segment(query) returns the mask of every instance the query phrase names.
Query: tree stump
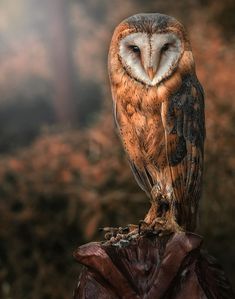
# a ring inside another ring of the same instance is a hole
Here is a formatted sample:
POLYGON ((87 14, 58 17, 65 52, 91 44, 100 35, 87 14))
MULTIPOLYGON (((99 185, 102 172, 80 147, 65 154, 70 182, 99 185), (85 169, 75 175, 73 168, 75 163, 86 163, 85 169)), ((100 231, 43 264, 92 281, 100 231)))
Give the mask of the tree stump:
POLYGON ((202 237, 192 233, 179 232, 166 236, 140 236, 130 241, 125 240, 121 240, 115 244, 96 242, 89 243, 78 248, 74 254, 74 256, 79 263, 85 266, 80 276, 78 284, 74 294, 74 299, 115 299, 119 298, 128 299, 187 299, 227 299, 235 298, 233 291, 221 268, 217 265, 216 261, 201 249, 202 237))

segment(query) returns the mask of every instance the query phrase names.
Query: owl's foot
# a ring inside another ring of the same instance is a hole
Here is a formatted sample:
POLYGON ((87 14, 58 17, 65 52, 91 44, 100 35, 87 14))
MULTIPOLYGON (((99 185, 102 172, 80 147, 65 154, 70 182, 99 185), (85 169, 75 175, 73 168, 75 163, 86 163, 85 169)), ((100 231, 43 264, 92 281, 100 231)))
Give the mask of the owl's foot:
POLYGON ((104 227, 99 230, 105 233, 106 244, 117 246, 127 246, 131 240, 135 240, 141 236, 153 236, 153 235, 161 237, 162 236, 169 235, 173 233, 182 231, 182 229, 176 222, 172 217, 157 217, 150 223, 148 223, 143 220, 139 221, 139 225, 130 224, 125 227, 104 227))

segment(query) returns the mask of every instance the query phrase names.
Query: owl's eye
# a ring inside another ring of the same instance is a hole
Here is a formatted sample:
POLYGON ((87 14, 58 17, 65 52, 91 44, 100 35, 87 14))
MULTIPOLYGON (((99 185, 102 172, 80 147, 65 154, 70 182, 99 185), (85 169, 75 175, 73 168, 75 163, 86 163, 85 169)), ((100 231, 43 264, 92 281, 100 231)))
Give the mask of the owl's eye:
POLYGON ((164 44, 161 50, 163 52, 165 52, 169 49, 170 45, 171 44, 168 43, 164 44))
POLYGON ((129 48, 132 52, 136 53, 140 53, 140 48, 138 46, 134 45, 130 45, 129 48))

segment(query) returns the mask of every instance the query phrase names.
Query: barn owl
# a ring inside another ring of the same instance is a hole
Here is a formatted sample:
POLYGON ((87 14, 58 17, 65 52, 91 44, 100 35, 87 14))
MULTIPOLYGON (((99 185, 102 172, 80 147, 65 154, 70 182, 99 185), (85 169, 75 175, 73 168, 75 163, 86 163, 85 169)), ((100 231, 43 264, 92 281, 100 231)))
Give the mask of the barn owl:
POLYGON ((137 14, 126 19, 117 26, 112 37, 109 53, 108 64, 116 125, 134 175, 137 182, 150 198, 151 207, 145 219, 145 223, 151 226, 159 222, 160 218, 174 228, 178 227, 187 230, 194 231, 196 226, 198 205, 201 193, 203 166, 203 152, 205 132, 204 123, 204 101, 203 90, 197 78, 195 71, 195 66, 188 36, 182 24, 172 17, 156 13, 150 14, 137 14))

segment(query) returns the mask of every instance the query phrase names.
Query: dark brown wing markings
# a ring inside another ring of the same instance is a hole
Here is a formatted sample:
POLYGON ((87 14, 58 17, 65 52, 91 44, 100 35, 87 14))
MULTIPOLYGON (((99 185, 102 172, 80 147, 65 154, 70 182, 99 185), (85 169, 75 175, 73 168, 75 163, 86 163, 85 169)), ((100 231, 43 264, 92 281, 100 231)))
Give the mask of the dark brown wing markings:
MULTIPOLYGON (((169 102, 163 104, 168 105, 167 114, 162 115, 163 118, 166 118, 165 123, 168 163, 170 168, 175 199, 178 202, 185 205, 184 209, 193 207, 197 208, 197 206, 201 191, 201 185, 203 162, 203 147, 205 135, 204 114, 204 99, 202 87, 196 78, 192 76, 188 76, 183 79, 182 85, 178 91, 170 97, 169 102)), ((186 213, 192 213, 189 209, 186 213)))

